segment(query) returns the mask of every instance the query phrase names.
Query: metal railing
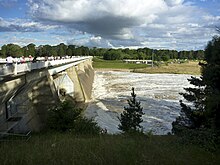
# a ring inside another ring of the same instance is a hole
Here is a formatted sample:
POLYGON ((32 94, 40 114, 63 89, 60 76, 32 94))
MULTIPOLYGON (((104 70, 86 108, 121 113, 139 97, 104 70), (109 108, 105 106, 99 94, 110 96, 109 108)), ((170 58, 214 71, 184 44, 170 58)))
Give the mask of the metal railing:
POLYGON ((0 76, 15 75, 16 75, 23 72, 30 71, 38 69, 41 69, 50 67, 64 64, 68 63, 75 62, 91 58, 91 56, 86 56, 82 57, 71 57, 71 58, 55 60, 43 61, 30 62, 24 63, 17 63, 17 62, 11 65, 9 65, 5 64, 0 66, 0 76))

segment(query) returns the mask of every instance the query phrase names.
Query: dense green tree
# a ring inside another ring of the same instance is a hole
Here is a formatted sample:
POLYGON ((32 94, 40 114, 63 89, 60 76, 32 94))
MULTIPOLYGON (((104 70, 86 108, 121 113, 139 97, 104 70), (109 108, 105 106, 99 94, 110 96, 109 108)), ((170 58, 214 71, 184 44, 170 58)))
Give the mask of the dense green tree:
POLYGON ((61 44, 57 45, 58 52, 58 56, 65 56, 66 54, 67 46, 63 43, 59 43, 61 44))
POLYGON ((52 56, 51 52, 52 48, 52 46, 50 45, 44 45, 42 51, 43 49, 43 55, 46 56, 52 56))
POLYGON ((27 46, 23 46, 25 47, 22 47, 22 52, 23 56, 27 57, 28 56, 27 53, 27 48, 28 50, 27 46))
POLYGON ((54 56, 58 56, 57 47, 55 46, 54 45, 51 49, 51 55, 54 56))
POLYGON ((76 56, 82 56, 83 52, 83 51, 81 47, 77 47, 76 49, 75 47, 74 54, 76 56))
POLYGON ((104 56, 104 55, 107 50, 108 49, 102 48, 98 48, 95 55, 100 56, 104 56))
POLYGON ((205 107, 207 112, 206 116, 211 128, 220 130, 220 38, 219 36, 215 36, 208 44, 205 50, 205 59, 206 63, 202 65, 202 71, 203 79, 205 83, 206 87, 205 89, 206 97, 205 107))
MULTIPOLYGON (((71 50, 72 56, 76 56, 76 46, 74 45, 68 45, 68 46, 67 50, 70 50, 71 50)), ((70 55, 70 51, 69 52, 70 55)))
POLYGON ((37 47, 36 50, 36 56, 41 57, 43 56, 42 49, 43 46, 41 45, 37 47))
POLYGON ((193 54, 193 59, 203 60, 204 58, 204 51, 202 50, 196 50, 198 51, 194 51, 193 54))
POLYGON ((110 49, 104 53, 103 58, 103 59, 108 60, 119 60, 123 59, 124 55, 128 55, 124 53, 123 53, 121 49, 110 49))
POLYGON ((69 56, 72 56, 72 49, 71 48, 67 48, 66 54, 69 56))
POLYGON ((181 93, 179 94, 183 95, 184 99, 193 104, 193 106, 184 104, 182 100, 180 100, 181 111, 180 115, 181 114, 172 124, 173 126, 173 130, 172 128, 173 133, 177 134, 184 128, 194 129, 197 128, 204 127, 205 121, 205 93, 204 88, 205 90, 205 85, 201 78, 191 77, 191 79, 188 79, 189 83, 195 86, 194 88, 184 88, 186 92, 187 93, 181 93))
POLYGON ((184 128, 188 128, 192 129, 199 128, 205 128, 219 131, 220 127, 220 37, 214 37, 208 44, 205 50, 205 62, 200 64, 202 68, 201 76, 200 78, 192 77, 189 81, 195 88, 185 88, 186 93, 182 93, 183 97, 189 102, 193 104, 191 105, 185 104, 180 100, 181 110, 181 114, 172 125, 173 125, 173 132, 177 134, 184 128))
POLYGON ((162 61, 168 61, 170 59, 170 55, 169 50, 167 51, 168 50, 164 50, 163 52, 162 50, 161 56, 162 57, 160 57, 162 61))
POLYGON ((82 46, 80 47, 81 51, 81 55, 79 56, 89 56, 89 48, 84 46, 82 46))
POLYGON ((29 55, 34 56, 36 55, 36 51, 35 44, 31 43, 32 44, 28 44, 28 45, 21 48, 21 52, 22 56, 28 57, 29 55))
POLYGON ((35 44, 31 43, 32 44, 28 44, 27 47, 27 51, 26 56, 32 55, 30 56, 35 56, 36 52, 34 51, 36 51, 35 46, 35 44))
POLYGON ((143 114, 143 109, 140 104, 140 102, 136 100, 136 95, 134 91, 134 88, 132 88, 132 94, 131 92, 132 99, 131 97, 128 101, 128 107, 124 107, 124 111, 121 115, 119 119, 120 120, 119 129, 123 131, 124 132, 128 132, 137 131, 141 128, 140 123, 143 121, 142 118, 141 118, 144 113, 143 114))
POLYGON ((23 55, 22 52, 22 50, 20 46, 15 44, 8 44, 7 47, 6 55, 9 56, 19 57, 23 55))
POLYGON ((130 49, 129 48, 125 48, 123 51, 124 53, 129 54, 130 53, 130 49))
POLYGON ((58 56, 64 56, 65 54, 65 49, 64 51, 63 47, 59 47, 58 50, 58 54, 57 52, 58 56))
POLYGON ((143 52, 139 52, 138 55, 138 59, 143 60, 144 60, 146 56, 143 52))
POLYGON ((1 57, 6 57, 7 55, 7 45, 3 45, 1 48, 0 55, 1 53, 1 57))
POLYGON ((96 48, 97 49, 98 48, 94 47, 90 49, 90 55, 93 56, 100 56, 97 52, 96 48))

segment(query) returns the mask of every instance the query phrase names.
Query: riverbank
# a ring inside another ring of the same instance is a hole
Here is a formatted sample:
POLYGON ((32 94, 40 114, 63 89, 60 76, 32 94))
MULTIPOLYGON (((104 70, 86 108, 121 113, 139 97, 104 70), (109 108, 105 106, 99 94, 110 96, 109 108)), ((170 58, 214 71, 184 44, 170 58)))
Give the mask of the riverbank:
POLYGON ((150 73, 152 74, 157 73, 161 73, 178 74, 184 74, 195 75, 199 75, 201 74, 200 67, 198 64, 199 63, 194 61, 190 61, 186 63, 180 63, 182 64, 177 63, 173 63, 165 65, 162 65, 158 67, 148 67, 140 69, 134 69, 133 72, 140 73, 150 73))
POLYGON ((124 63, 121 61, 112 61, 98 60, 100 61, 95 61, 93 62, 93 66, 96 71, 119 71, 126 72, 145 73, 152 74, 159 73, 178 74, 201 75, 200 66, 197 64, 200 62, 196 61, 191 61, 184 63, 172 63, 162 64, 159 66, 150 67, 152 66, 146 66, 146 64, 130 64, 124 63))

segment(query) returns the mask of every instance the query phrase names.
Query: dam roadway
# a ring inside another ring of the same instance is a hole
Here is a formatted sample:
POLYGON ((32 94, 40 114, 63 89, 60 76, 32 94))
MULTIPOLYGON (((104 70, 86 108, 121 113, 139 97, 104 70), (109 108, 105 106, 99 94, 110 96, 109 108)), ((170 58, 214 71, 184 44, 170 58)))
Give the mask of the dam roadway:
POLYGON ((77 102, 86 102, 90 100, 94 75, 94 71, 92 67, 92 57, 88 56, 83 57, 76 57, 67 59, 47 61, 40 61, 33 63, 15 64, 12 66, 1 66, 0 75, 1 80, 0 81, 0 136, 11 134, 25 134, 28 132, 33 131, 37 132, 44 128, 48 109, 61 101, 67 95, 77 102))

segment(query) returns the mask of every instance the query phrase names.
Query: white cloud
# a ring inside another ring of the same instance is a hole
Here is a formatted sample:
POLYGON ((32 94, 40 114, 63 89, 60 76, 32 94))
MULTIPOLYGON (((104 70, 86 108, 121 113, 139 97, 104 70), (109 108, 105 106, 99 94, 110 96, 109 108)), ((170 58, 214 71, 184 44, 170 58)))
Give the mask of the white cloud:
POLYGON ((63 22, 88 21, 94 20, 109 16, 116 17, 138 17, 142 16, 145 17, 153 13, 158 12, 166 8, 166 3, 162 0, 132 0, 64 0, 60 1, 54 0, 29 0, 29 2, 33 16, 51 20, 58 20, 63 22))
POLYGON ((49 25, 43 24, 39 22, 31 21, 33 20, 16 19, 8 19, 6 20, 0 17, 0 32, 35 32, 48 30, 57 28, 59 26, 55 25, 49 25))
MULTIPOLYGON (((86 32, 92 36, 98 36, 102 38, 86 38, 79 40, 79 43, 90 43, 100 45, 103 41, 103 45, 134 46, 138 44, 141 46, 169 48, 177 47, 177 49, 193 49, 205 45, 214 33, 214 28, 219 21, 219 16, 214 16, 207 13, 198 7, 188 1, 180 0, 61 0, 29 0, 30 14, 36 20, 56 25, 60 25, 64 26, 71 31, 77 30, 78 31, 86 32)), ((76 42, 77 39, 68 40, 76 42)))
POLYGON ((29 0, 30 12, 33 17, 37 19, 51 21, 55 23, 60 23, 65 24, 78 29, 92 33, 96 35, 101 35, 105 37, 109 37, 125 39, 133 37, 132 36, 128 29, 135 26, 139 26, 144 24, 151 23, 156 17, 153 13, 159 13, 167 9, 167 4, 162 0, 123 0, 65 0, 61 1, 51 0, 29 0), (79 26, 75 26, 76 23, 79 26))
POLYGON ((34 43, 38 45, 40 44, 49 42, 49 40, 42 39, 38 39, 32 35, 30 34, 26 36, 23 36, 21 32, 7 32, 3 34, 1 32, 0 35, 1 39, 0 41, 0 45, 9 44, 11 43, 16 44, 21 46, 25 46, 31 43, 34 43), (12 37, 10 36, 11 34, 12 36, 12 37))
POLYGON ((104 39, 100 36, 92 36, 88 38, 86 38, 70 39, 67 43, 67 44, 71 44, 80 46, 82 45, 90 47, 97 47, 108 48, 112 48, 114 47, 108 40, 104 39))
POLYGON ((185 1, 183 0, 164 0, 168 5, 173 6, 180 5, 185 1))

